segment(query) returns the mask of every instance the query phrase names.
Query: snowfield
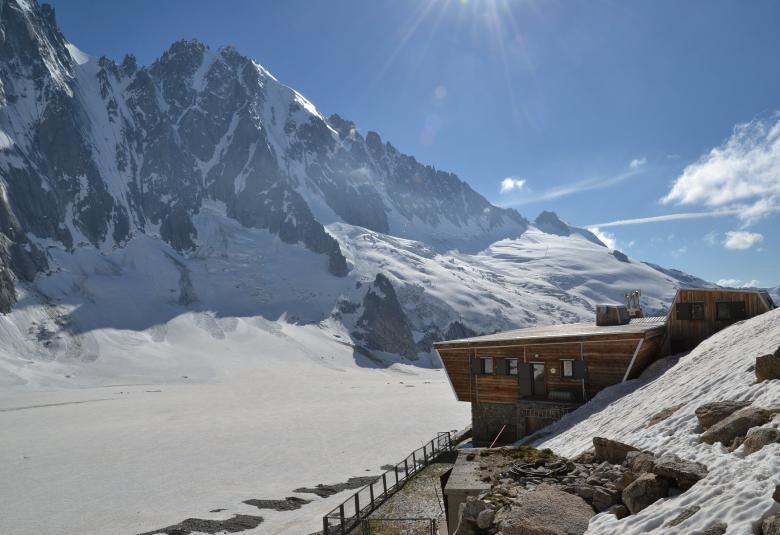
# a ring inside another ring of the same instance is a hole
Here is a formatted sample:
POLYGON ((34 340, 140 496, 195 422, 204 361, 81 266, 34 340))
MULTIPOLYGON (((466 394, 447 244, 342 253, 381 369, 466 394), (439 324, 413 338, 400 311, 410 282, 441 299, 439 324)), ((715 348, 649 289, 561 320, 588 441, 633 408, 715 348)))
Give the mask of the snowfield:
MULTIPOLYGON (((215 373, 209 381, 189 385, 182 377, 179 384, 129 384, 43 392, 2 392, 0 411, 0 533, 17 535, 60 534, 128 535, 165 527, 191 517, 225 519, 239 513, 264 517, 265 521, 250 533, 309 534, 321 528, 321 516, 350 495, 348 490, 327 499, 292 492, 295 488, 345 482, 349 477, 381 474, 380 466, 398 461, 440 431, 463 427, 469 420, 469 405, 456 403, 443 371, 396 365, 384 370, 358 366, 348 345, 336 343, 328 326, 261 325, 258 319, 237 319, 232 330, 217 340, 197 324, 197 315, 184 315, 167 324, 166 342, 155 345, 137 340, 122 357, 176 363, 181 374, 215 373), (289 495, 314 500, 297 511, 279 512, 261 510, 241 503, 249 499, 281 499, 289 495)), ((131 341, 127 332, 105 333, 106 339, 131 341)))
MULTIPOLYGON (((733 326, 706 340, 690 353, 682 357, 662 374, 657 376, 665 362, 647 370, 644 377, 604 390, 587 405, 548 428, 552 435, 541 439, 536 445, 550 448, 562 455, 572 457, 591 447, 594 435, 615 439, 658 454, 673 453, 683 458, 704 463, 709 469, 709 475, 682 495, 660 500, 639 513, 618 521, 614 515, 600 514, 591 521, 588 533, 620 535, 638 533, 697 533, 717 522, 728 524, 728 534, 752 534, 769 511, 779 507, 771 497, 776 485, 780 484, 780 444, 769 445, 746 458, 741 447, 732 453, 719 444, 711 445, 700 442, 695 409, 707 402, 725 400, 748 400, 758 407, 780 406, 780 381, 774 380, 756 384, 752 366, 756 357, 775 351, 780 344, 780 308, 733 326), (702 509, 672 531, 663 526, 693 504, 702 509), (648 420, 664 408, 682 405, 671 417, 651 427, 647 427, 648 420)), ((768 426, 780 427, 780 418, 776 417, 768 426)))

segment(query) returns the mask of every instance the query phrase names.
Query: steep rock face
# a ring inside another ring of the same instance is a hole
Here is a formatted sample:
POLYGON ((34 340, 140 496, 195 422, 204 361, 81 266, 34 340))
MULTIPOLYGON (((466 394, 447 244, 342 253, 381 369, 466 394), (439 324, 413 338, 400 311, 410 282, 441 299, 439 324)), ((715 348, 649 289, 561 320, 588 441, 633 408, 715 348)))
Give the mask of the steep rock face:
POLYGON ((228 216, 249 227, 267 229, 288 244, 298 243, 328 257, 329 272, 342 277, 349 269, 337 243, 322 225, 337 221, 421 239, 446 247, 477 240, 482 245, 499 238, 520 235, 527 223, 516 211, 494 207, 456 176, 421 164, 382 141, 377 133, 360 134, 354 124, 336 115, 326 119, 302 95, 278 82, 268 71, 230 47, 214 51, 196 41, 178 41, 149 67, 139 67, 131 55, 121 63, 89 57, 67 42, 57 27, 53 9, 30 0, 9 0, 0 5, 0 77, 0 165, 9 210, 25 233, 60 243, 66 250, 85 242, 99 248, 121 246, 137 232, 158 235, 180 252, 192 251, 199 245, 193 218, 207 198, 225 203, 228 216))
POLYGON ((363 303, 363 312, 356 324, 356 329, 352 335, 357 339, 363 341, 368 349, 398 354, 415 360, 417 352, 410 324, 402 308, 392 284, 386 276, 380 273, 376 277, 366 294, 363 303))

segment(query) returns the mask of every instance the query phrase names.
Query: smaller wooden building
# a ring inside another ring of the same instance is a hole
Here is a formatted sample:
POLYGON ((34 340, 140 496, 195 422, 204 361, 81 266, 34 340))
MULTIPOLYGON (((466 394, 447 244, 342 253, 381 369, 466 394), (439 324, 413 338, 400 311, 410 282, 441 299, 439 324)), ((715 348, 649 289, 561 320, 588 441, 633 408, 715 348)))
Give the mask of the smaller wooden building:
POLYGON ((596 322, 533 327, 435 344, 458 401, 471 402, 474 443, 479 446, 489 444, 498 436, 498 444, 512 442, 553 422, 587 401, 604 388, 636 377, 659 356, 689 350, 715 332, 735 322, 770 310, 774 305, 766 292, 713 289, 683 289, 678 291, 667 317, 628 317, 618 311, 615 315, 617 325, 597 325, 596 322))

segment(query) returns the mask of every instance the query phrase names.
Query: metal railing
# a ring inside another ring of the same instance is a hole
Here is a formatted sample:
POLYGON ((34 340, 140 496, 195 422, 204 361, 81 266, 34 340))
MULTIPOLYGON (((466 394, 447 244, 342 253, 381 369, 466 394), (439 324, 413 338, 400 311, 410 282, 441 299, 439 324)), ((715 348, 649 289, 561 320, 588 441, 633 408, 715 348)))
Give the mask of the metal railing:
POLYGON ((435 438, 414 451, 391 469, 383 473, 372 482, 359 490, 323 517, 323 535, 337 534, 346 535, 360 524, 372 512, 402 487, 411 477, 444 453, 451 451, 455 447, 450 432, 439 432, 435 438))

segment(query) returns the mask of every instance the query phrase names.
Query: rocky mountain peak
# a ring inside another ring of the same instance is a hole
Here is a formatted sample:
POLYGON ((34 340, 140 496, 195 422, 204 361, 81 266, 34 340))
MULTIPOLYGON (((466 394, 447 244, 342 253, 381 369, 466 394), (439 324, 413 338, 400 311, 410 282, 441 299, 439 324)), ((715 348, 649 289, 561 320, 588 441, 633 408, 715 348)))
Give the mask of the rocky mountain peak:
POLYGON ((535 220, 534 225, 539 229, 546 233, 561 236, 569 236, 573 234, 577 234, 594 243, 606 247, 606 246, 597 236, 587 229, 572 226, 560 219, 556 213, 551 211, 542 211, 535 220))

